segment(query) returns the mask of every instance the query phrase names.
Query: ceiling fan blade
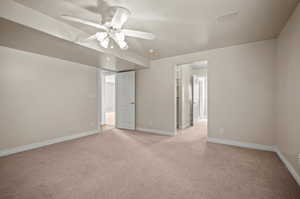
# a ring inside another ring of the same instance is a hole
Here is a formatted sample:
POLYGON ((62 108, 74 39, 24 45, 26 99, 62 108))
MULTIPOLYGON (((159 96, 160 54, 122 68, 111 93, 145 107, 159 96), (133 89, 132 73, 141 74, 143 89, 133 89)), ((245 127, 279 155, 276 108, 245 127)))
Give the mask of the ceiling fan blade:
POLYGON ((95 35, 92 35, 89 37, 83 40, 86 41, 90 41, 98 39, 97 38, 97 34, 93 34, 95 35))
POLYGON ((97 40, 96 34, 92 35, 90 37, 86 37, 78 36, 75 40, 74 42, 76 43, 80 42, 79 43, 89 42, 90 41, 97 40))
POLYGON ((83 24, 97 28, 103 30, 107 31, 109 29, 106 26, 102 25, 92 22, 85 20, 84 20, 74 17, 66 15, 62 15, 61 17, 66 20, 75 22, 83 24))
POLYGON ((128 9, 121 7, 116 7, 116 10, 111 22, 111 24, 114 28, 118 29, 122 28, 122 27, 126 21, 127 21, 130 14, 130 11, 128 9))
POLYGON ((93 40, 94 39, 90 38, 91 37, 95 35, 90 36, 90 37, 86 37, 84 34, 84 36, 80 34, 78 35, 74 38, 73 42, 77 43, 81 43, 93 40))
POLYGON ((122 30, 126 36, 138 38, 143 39, 151 40, 155 39, 155 35, 152 33, 145 32, 133 30, 128 29, 124 29, 122 30))
POLYGON ((76 41, 81 42, 86 42, 94 40, 98 40, 100 42, 107 38, 108 37, 108 33, 106 32, 97 32, 96 34, 89 36, 91 37, 80 39, 79 41, 79 39, 76 41))

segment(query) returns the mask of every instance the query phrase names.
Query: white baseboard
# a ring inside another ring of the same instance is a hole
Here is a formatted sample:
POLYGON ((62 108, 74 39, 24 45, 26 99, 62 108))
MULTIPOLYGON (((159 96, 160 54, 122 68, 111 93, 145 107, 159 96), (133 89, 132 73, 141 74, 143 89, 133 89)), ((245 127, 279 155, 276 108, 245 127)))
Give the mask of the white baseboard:
POLYGON ((300 187, 300 176, 293 166, 292 165, 285 157, 276 146, 275 149, 276 150, 274 150, 281 160, 285 165, 298 184, 300 187))
POLYGON ((293 166, 292 165, 284 156, 276 146, 270 146, 257 144, 242 142, 224 139, 217 138, 213 138, 209 137, 208 140, 208 142, 214 143, 227 145, 240 147, 253 149, 267 151, 275 152, 287 168, 298 184, 300 187, 300 176, 293 166))
POLYGON ((231 140, 224 139, 218 138, 214 138, 208 137, 208 142, 222 144, 227 145, 240 147, 245 148, 255 149, 257 150, 270 151, 274 152, 274 147, 272 146, 256 144, 252 143, 242 142, 231 140))
POLYGON ((44 141, 27 145, 20 146, 13 148, 0 150, 0 157, 6 156, 17 153, 21 152, 38 148, 54 144, 58 143, 75 139, 91 135, 95 134, 100 132, 100 130, 98 129, 90 131, 81 133, 68 136, 60 137, 49 140, 44 141))
POLYGON ((161 131, 163 130, 151 129, 141 128, 137 127, 136 129, 137 131, 141 131, 149 133, 161 135, 168 136, 175 136, 176 134, 175 132, 161 131))

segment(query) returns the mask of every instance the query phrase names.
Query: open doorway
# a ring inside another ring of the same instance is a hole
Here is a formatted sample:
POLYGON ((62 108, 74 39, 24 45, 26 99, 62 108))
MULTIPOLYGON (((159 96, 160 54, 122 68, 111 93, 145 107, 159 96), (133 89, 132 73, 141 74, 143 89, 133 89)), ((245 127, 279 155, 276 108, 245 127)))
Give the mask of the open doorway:
POLYGON ((98 71, 98 123, 102 131, 109 130, 115 128, 130 130, 135 130, 135 71, 117 72, 112 72, 100 69, 98 71))
POLYGON ((176 125, 179 132, 185 132, 185 130, 190 129, 195 130, 207 137, 208 108, 208 60, 203 60, 186 64, 178 65, 176 67, 176 125))
POLYGON ((116 97, 116 74, 112 72, 102 71, 101 98, 102 106, 101 113, 102 119, 101 124, 101 128, 104 130, 115 128, 116 108, 115 109, 116 97))

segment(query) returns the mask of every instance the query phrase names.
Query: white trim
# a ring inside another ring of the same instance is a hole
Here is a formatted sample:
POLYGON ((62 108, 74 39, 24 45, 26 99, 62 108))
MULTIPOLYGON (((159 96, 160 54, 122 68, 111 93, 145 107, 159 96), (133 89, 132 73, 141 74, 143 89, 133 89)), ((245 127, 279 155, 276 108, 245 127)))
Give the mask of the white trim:
POLYGON ((102 73, 101 69, 97 69, 97 110, 98 122, 98 126, 101 126, 102 124, 102 103, 101 105, 102 101, 102 97, 101 99, 102 94, 102 90, 101 85, 102 87, 101 79, 102 81, 101 73, 102 73))
POLYGON ((97 130, 93 130, 77 134, 61 137, 55 138, 53 139, 40 142, 27 145, 20 146, 13 148, 0 150, 0 157, 6 156, 17 153, 21 152, 38 148, 54 144, 79 138, 87 136, 96 134, 100 132, 100 129, 95 129, 97 130))
POLYGON ((276 146, 261 145, 259 144, 249 143, 236 141, 230 140, 225 139, 215 138, 208 137, 208 142, 214 143, 227 145, 239 147, 254 149, 259 150, 275 152, 287 168, 290 173, 298 184, 300 187, 300 176, 296 170, 293 166, 285 157, 276 146))
POLYGON ((137 127, 136 130, 139 131, 150 133, 155 134, 167 136, 175 136, 176 134, 175 132, 161 131, 163 130, 151 129, 141 128, 137 127))
POLYGON ((274 152, 274 146, 271 146, 258 144, 243 142, 236 141, 232 140, 223 139, 219 138, 214 138, 208 137, 208 142, 222 144, 227 145, 240 147, 245 148, 255 149, 257 150, 270 151, 274 152))
POLYGON ((300 187, 300 176, 293 166, 292 165, 285 157, 276 146, 274 149, 274 150, 281 160, 285 165, 298 184, 300 187))

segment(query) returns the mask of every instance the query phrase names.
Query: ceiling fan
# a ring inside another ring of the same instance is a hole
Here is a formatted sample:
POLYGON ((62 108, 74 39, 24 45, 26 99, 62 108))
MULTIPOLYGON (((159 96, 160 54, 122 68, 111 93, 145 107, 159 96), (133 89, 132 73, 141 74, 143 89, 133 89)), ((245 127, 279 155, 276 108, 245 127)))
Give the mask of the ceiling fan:
POLYGON ((114 6, 109 8, 114 13, 111 19, 102 24, 103 23, 97 23, 85 20, 71 16, 65 15, 60 16, 66 20, 75 22, 91 26, 100 30, 100 31, 95 34, 89 37, 84 41, 98 40, 100 45, 104 48, 108 48, 109 44, 112 40, 118 45, 120 49, 124 50, 128 49, 128 45, 125 40, 126 36, 131 37, 142 39, 151 40, 155 39, 155 35, 152 33, 144 32, 135 30, 127 29, 123 29, 122 27, 126 22, 131 14, 129 10, 123 7, 114 6))

